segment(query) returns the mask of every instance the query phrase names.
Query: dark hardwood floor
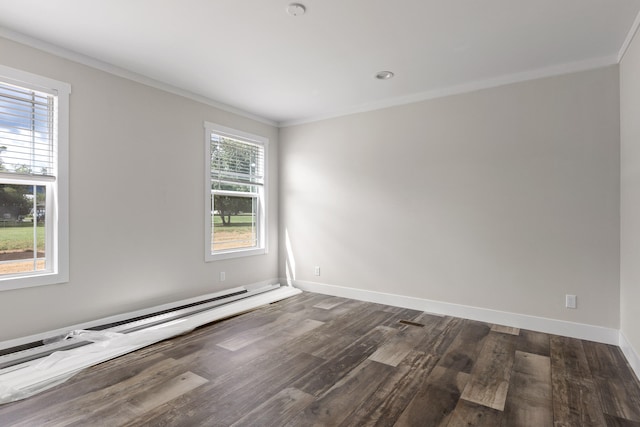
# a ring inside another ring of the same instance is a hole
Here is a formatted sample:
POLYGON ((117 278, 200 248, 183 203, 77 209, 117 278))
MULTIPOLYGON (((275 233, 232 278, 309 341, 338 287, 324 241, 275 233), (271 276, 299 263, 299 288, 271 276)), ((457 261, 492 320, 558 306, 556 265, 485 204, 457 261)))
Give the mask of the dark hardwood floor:
POLYGON ((365 426, 640 426, 640 384, 617 347, 546 334, 323 295, 307 293, 199 329, 187 335, 168 340, 83 371, 64 384, 26 400, 0 406, 0 426, 141 426, 365 426))

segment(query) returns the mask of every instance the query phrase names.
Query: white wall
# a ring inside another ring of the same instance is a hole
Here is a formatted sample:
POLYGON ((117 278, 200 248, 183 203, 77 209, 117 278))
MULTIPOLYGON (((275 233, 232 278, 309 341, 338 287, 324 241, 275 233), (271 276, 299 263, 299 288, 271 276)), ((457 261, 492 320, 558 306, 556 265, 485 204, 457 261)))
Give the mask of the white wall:
POLYGON ((629 47, 620 65, 621 163, 621 330, 631 346, 635 349, 636 365, 636 371, 640 374, 640 368, 638 354, 640 354, 640 222, 640 36, 636 35, 635 39, 629 47))
POLYGON ((617 66, 523 83, 280 129, 280 188, 281 278, 291 273, 297 282, 313 282, 369 290, 618 329, 619 323, 619 99, 617 66), (578 310, 564 309, 564 294, 578 295, 578 310), (315 265, 322 267, 320 277, 312 275, 315 265))
POLYGON ((276 279, 278 275, 277 186, 278 132, 276 128, 100 71, 0 38, 0 62, 5 65, 70 83, 72 87, 70 117, 70 282, 66 284, 0 292, 0 341, 23 336, 241 285, 276 279), (204 129, 202 123, 206 120, 270 138, 269 251, 268 255, 211 263, 204 263, 204 185, 203 181, 204 129), (218 279, 220 271, 225 271, 227 280, 222 284, 218 279))

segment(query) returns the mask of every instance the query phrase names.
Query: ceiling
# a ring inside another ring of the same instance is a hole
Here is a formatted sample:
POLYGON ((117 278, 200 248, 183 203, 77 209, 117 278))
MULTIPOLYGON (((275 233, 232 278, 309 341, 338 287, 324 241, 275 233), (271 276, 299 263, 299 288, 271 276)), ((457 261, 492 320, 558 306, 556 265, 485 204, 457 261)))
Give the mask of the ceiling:
POLYGON ((306 14, 295 17, 286 12, 288 0, 0 0, 0 23, 3 33, 60 48, 149 78, 182 91, 194 94, 282 125, 338 115, 526 79, 616 63, 640 11, 640 0, 298 0, 306 6, 306 14), (383 81, 373 78, 381 70, 393 70, 395 78, 383 81))

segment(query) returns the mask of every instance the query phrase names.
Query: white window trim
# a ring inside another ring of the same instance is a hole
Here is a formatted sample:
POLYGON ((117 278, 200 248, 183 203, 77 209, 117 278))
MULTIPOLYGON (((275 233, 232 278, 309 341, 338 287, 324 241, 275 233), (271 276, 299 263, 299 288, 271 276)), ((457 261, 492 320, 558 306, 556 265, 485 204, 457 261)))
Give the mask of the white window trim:
MULTIPOLYGON (((69 124, 69 97, 72 89, 69 84, 45 77, 0 65, 0 79, 5 82, 32 89, 57 95, 57 119, 54 123, 57 127, 57 160, 56 183, 52 190, 53 207, 52 212, 53 235, 51 239, 53 247, 51 257, 52 270, 41 273, 37 272, 22 276, 0 277, 0 291, 64 283, 69 282, 69 219, 68 197, 69 189, 68 166, 69 124)), ((49 203, 46 209, 49 216, 49 203)))
POLYGON ((204 121, 205 135, 205 140, 204 195, 205 206, 204 208, 205 228, 205 262, 210 262, 215 261, 249 256, 262 255, 268 253, 268 225, 267 206, 269 182, 268 161, 268 138, 209 122, 204 121), (211 195, 211 170, 210 159, 211 155, 210 146, 211 134, 213 133, 255 143, 260 144, 264 147, 264 183, 262 187, 262 200, 258 199, 258 220, 261 224, 258 227, 258 242, 260 247, 256 248, 242 249, 231 249, 212 253, 211 249, 212 245, 211 237, 212 233, 210 201, 211 195))

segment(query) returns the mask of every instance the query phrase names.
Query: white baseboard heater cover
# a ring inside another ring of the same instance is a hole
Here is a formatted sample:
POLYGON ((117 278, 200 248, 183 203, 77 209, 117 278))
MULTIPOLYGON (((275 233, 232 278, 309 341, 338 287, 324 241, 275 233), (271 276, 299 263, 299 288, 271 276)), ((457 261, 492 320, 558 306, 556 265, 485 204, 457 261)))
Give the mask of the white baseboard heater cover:
POLYGON ((301 291, 290 286, 272 286, 273 289, 254 295, 163 323, 126 333, 114 332, 109 330, 97 331, 71 331, 70 335, 77 339, 93 342, 81 347, 55 352, 48 356, 5 368, 0 370, 0 404, 8 403, 26 398, 51 388, 66 381, 81 370, 175 336, 187 333, 200 326, 245 312, 301 293, 301 291))

